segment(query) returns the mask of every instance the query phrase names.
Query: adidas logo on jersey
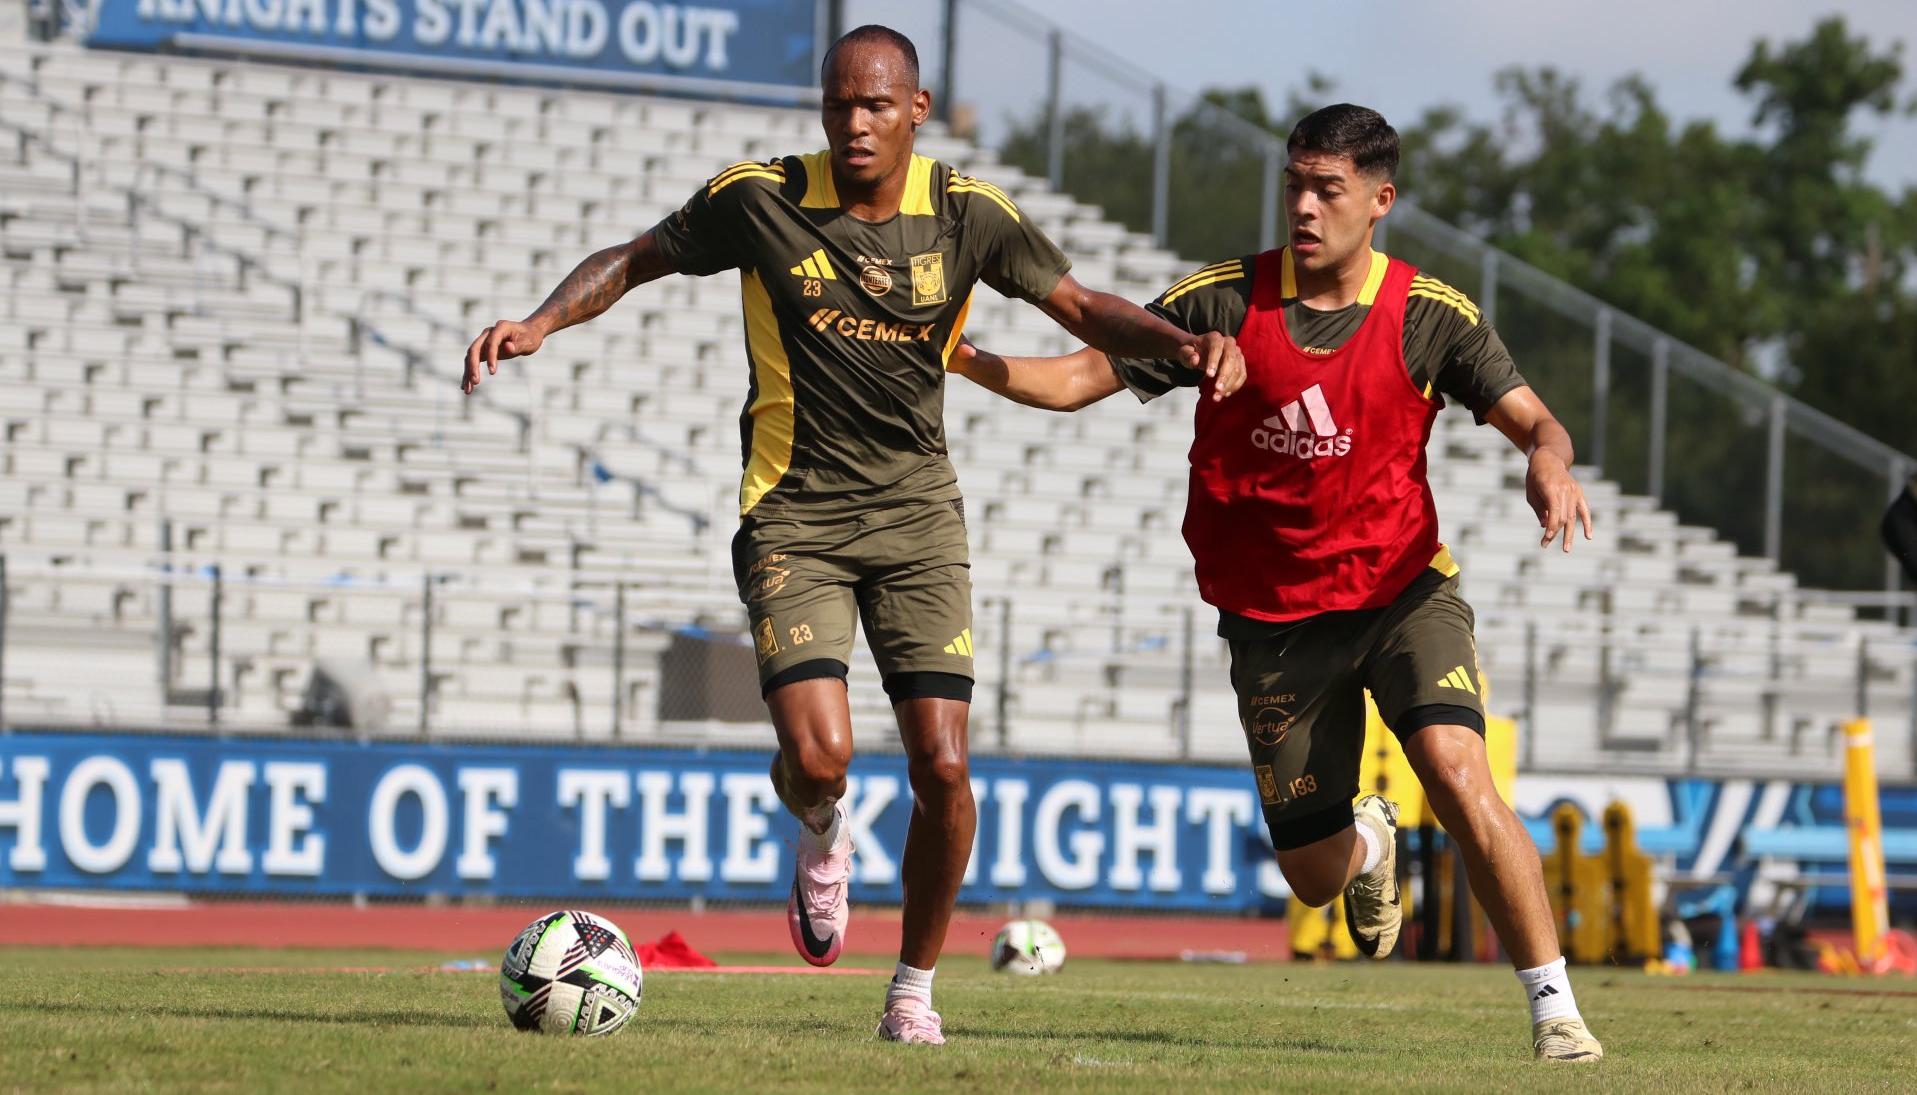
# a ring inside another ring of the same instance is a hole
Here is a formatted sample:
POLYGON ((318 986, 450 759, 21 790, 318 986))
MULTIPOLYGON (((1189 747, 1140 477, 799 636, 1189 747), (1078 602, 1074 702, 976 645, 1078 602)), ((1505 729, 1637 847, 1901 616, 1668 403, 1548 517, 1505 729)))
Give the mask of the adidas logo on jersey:
POLYGON ((838 280, 824 249, 818 249, 799 264, 790 269, 790 273, 795 276, 820 280, 838 280))
POLYGON ((1252 430, 1251 441, 1255 447, 1280 455, 1294 456, 1302 460, 1347 455, 1352 445, 1352 430, 1340 432, 1320 386, 1313 384, 1296 399, 1280 408, 1279 414, 1265 420, 1262 427, 1252 430))

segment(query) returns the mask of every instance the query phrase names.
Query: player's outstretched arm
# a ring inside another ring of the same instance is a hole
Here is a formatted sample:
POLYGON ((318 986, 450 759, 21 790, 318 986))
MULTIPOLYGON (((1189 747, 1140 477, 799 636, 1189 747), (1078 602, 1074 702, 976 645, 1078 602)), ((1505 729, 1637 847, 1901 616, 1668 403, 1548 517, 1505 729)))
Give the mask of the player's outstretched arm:
MULTIPOLYGON (((1118 296, 1089 289, 1067 274, 1039 305, 1046 314, 1091 347, 1119 357, 1178 361, 1215 379, 1233 371, 1242 379, 1244 367, 1242 354, 1232 336, 1213 331, 1197 336, 1118 296)), ((1214 398, 1224 397, 1215 391, 1214 398)))
POLYGON ((1036 408, 1063 412, 1076 411, 1124 388, 1105 354, 1089 346, 1069 355, 1047 358, 1004 357, 978 347, 969 338, 962 340, 950 363, 948 369, 1009 400, 1036 408))
MULTIPOLYGON (((949 364, 948 369, 1007 399, 1035 408, 1066 412, 1077 411, 1126 387, 1111 359, 1103 351, 1089 347, 1057 357, 1006 357, 990 352, 964 337, 949 364)), ((1223 360, 1214 380, 1213 399, 1223 399, 1242 387, 1245 377, 1242 355, 1223 360)))
POLYGON ((606 311, 631 289, 674 272, 661 253, 651 230, 634 240, 598 251, 581 262, 531 315, 519 322, 501 320, 485 329, 468 348, 461 390, 470 394, 486 375, 496 374, 499 361, 530 355, 540 348, 545 338, 553 332, 584 322, 606 311))
POLYGON ((1583 490, 1569 470, 1575 456, 1569 433, 1528 385, 1519 387, 1502 396, 1484 416, 1530 458, 1526 479, 1526 497, 1544 529, 1540 547, 1548 547, 1561 531, 1563 550, 1568 553, 1572 548, 1574 526, 1581 524, 1585 540, 1592 539, 1592 517, 1583 490))

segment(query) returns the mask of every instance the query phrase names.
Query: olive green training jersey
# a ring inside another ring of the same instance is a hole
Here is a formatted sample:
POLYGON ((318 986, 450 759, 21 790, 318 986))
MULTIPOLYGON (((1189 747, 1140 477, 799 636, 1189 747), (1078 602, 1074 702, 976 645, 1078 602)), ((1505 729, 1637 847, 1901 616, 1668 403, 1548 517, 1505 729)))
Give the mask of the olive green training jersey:
MULTIPOLYGON (((1403 355, 1413 384, 1429 395, 1448 396, 1466 405, 1481 423, 1491 406, 1511 391, 1526 384, 1498 334, 1464 293, 1421 273, 1414 278, 1407 302, 1403 336, 1403 355)), ((1257 258, 1250 255, 1205 267, 1170 287, 1148 309, 1193 333, 1217 332, 1235 334, 1246 319, 1257 258)), ((1283 307, 1286 327, 1296 345, 1306 353, 1335 351, 1356 333, 1371 308, 1359 302, 1331 312, 1308 308, 1287 290, 1283 307)), ((1112 365, 1120 381, 1144 402, 1176 387, 1197 385, 1201 375, 1177 362, 1115 359, 1112 365)), ((1287 287, 1292 283, 1289 252, 1283 266, 1287 287)), ((1381 263, 1385 257, 1374 252, 1374 259, 1381 263)))
POLYGON ((943 433, 943 386, 946 366, 961 334, 976 282, 1034 303, 1050 295, 1070 266, 1067 259, 1002 190, 926 157, 913 156, 900 214, 879 224, 860 220, 841 210, 826 152, 732 165, 653 230, 663 255, 675 271, 698 276, 739 268, 752 383, 741 419, 744 470, 740 502, 741 516, 837 515, 908 501, 952 500, 960 495, 943 433))

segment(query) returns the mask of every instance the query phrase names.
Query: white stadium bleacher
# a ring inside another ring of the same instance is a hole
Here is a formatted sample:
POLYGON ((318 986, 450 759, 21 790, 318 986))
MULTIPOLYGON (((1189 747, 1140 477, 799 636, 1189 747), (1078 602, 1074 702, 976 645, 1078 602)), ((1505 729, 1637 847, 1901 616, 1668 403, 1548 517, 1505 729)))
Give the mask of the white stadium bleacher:
MULTIPOLYGON (((649 288, 464 399, 455 384, 465 340, 494 317, 523 314, 586 252, 651 226, 723 165, 817 146, 816 118, 800 111, 30 45, 0 25, 0 550, 9 565, 5 716, 12 725, 205 726, 203 689, 218 672, 223 727, 283 728, 317 659, 371 663, 393 699, 393 732, 415 733, 419 720, 423 574, 432 574, 432 734, 612 740, 613 582, 628 583, 619 740, 764 743, 763 725, 660 718, 661 653, 686 626, 738 631, 727 547, 736 518, 738 416, 747 380, 734 276, 671 280, 649 288), (216 672, 207 610, 209 565, 220 565, 223 610, 216 672), (172 533, 170 607, 158 582, 163 521, 172 533)), ((1571 555, 1538 552, 1518 455, 1495 431, 1445 413, 1430 448, 1442 527, 1464 569, 1500 711, 1531 706, 1529 760, 1541 768, 1833 775, 1842 761, 1830 727, 1854 710, 1862 643, 1878 646, 1865 671, 1871 712, 1901 727, 1910 717, 1914 662, 1908 633, 1795 597, 1792 577, 1602 480, 1588 483, 1600 536, 1571 555)), ((1233 762, 1243 750, 1213 629, 1179 535, 1190 395, 1139 406, 1124 396, 1067 417, 1032 412, 958 381, 948 392, 949 440, 973 514, 981 748, 1144 756, 1189 755, 1233 762), (1188 620, 1195 698, 1181 720, 1188 620)), ((1142 301, 1192 266, 969 143, 929 130, 919 149, 1004 186, 1074 257, 1080 279, 1142 301)), ((983 295, 969 329, 982 344, 1025 352, 1063 352, 1072 342, 1033 308, 983 295)), ((858 738, 874 747, 892 740, 891 716, 862 650, 852 680, 858 738)), ((1883 770, 1911 771, 1910 734, 1879 735, 1883 770)))

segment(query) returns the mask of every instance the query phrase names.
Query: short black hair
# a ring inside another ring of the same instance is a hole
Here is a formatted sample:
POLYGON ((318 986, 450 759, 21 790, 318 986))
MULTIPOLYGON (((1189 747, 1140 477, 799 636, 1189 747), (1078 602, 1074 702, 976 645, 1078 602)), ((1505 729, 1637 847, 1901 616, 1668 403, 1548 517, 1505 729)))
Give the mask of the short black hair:
POLYGON ((829 70, 834 56, 841 47, 852 45, 885 45, 897 49, 903 56, 907 65, 912 85, 915 91, 919 88, 920 64, 917 50, 910 39, 894 29, 876 24, 866 24, 849 31, 837 39, 826 51, 821 65, 821 81, 829 70))
POLYGON ((1398 132, 1375 110, 1347 103, 1339 103, 1316 110, 1297 123, 1287 139, 1287 152, 1312 152, 1351 158, 1360 173, 1389 181, 1393 179, 1400 160, 1400 142, 1398 132))

